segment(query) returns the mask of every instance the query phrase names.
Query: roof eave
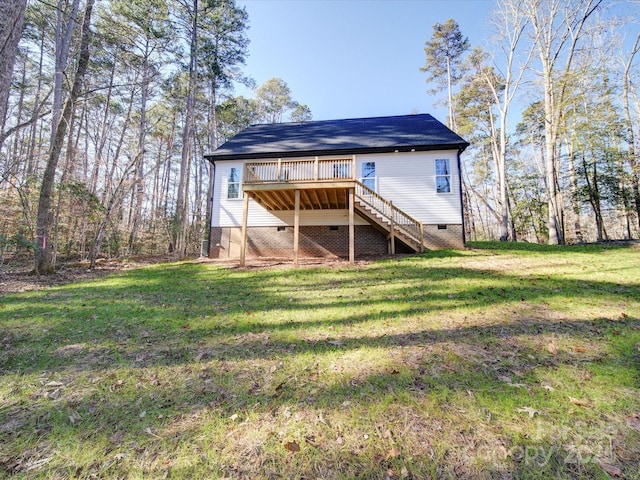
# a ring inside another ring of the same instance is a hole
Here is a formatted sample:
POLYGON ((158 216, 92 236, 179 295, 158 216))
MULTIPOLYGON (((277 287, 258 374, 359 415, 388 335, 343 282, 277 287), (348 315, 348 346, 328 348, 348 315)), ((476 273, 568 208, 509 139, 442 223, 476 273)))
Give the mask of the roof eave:
POLYGON ((466 142, 444 144, 422 145, 387 147, 369 147, 323 150, 301 150, 278 152, 259 152, 235 154, 217 154, 215 153, 205 154, 204 157, 211 162, 217 161, 238 160, 246 160, 276 158, 309 157, 310 156, 325 156, 384 153, 412 152, 442 150, 457 150, 460 152, 464 151, 470 144, 466 142))

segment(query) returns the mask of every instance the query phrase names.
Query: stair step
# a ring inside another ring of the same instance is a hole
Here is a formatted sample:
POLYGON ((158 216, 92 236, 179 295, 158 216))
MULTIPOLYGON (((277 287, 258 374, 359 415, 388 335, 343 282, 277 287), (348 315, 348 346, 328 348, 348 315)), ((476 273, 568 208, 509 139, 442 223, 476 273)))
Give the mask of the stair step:
MULTIPOLYGON (((390 236, 391 225, 391 221, 384 215, 374 207, 356 197, 355 203, 363 214, 369 218, 371 222, 374 222, 389 232, 390 236)), ((421 244, 420 240, 414 237, 413 233, 403 230, 403 227, 396 225, 394 235, 397 238, 415 251, 419 251, 421 248, 421 244)))

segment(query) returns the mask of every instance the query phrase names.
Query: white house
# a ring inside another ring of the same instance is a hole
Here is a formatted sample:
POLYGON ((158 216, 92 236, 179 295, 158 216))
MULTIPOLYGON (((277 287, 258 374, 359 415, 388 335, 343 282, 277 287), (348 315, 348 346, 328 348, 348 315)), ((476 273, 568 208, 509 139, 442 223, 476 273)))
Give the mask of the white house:
POLYGON ((463 248, 464 236, 460 171, 460 155, 469 144, 429 114, 414 115, 276 124, 252 125, 205 157, 212 163, 214 170, 209 256, 215 258, 238 258, 243 265, 246 257, 288 257, 298 261, 299 256, 349 258, 403 252, 421 252, 425 248, 463 248))

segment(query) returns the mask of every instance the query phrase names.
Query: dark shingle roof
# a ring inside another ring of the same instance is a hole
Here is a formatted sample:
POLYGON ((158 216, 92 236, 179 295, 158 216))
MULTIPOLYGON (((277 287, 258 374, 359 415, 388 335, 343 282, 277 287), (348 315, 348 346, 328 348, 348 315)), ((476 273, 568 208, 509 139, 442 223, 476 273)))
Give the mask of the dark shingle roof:
POLYGON ((429 114, 413 115, 289 123, 252 125, 232 138, 206 157, 211 161, 222 160, 268 158, 342 154, 379 153, 414 150, 419 151, 442 149, 458 149, 462 150, 468 146, 467 142, 429 114))

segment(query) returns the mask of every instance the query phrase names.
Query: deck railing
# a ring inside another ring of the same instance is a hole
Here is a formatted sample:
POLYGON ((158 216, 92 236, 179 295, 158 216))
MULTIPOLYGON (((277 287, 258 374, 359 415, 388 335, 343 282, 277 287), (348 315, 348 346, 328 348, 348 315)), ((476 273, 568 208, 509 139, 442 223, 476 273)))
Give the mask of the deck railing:
POLYGON ((293 161, 280 159, 276 161, 264 162, 253 162, 245 164, 244 183, 249 184, 296 182, 306 182, 340 180, 355 180, 355 158, 321 159, 316 157, 315 159, 293 161))

